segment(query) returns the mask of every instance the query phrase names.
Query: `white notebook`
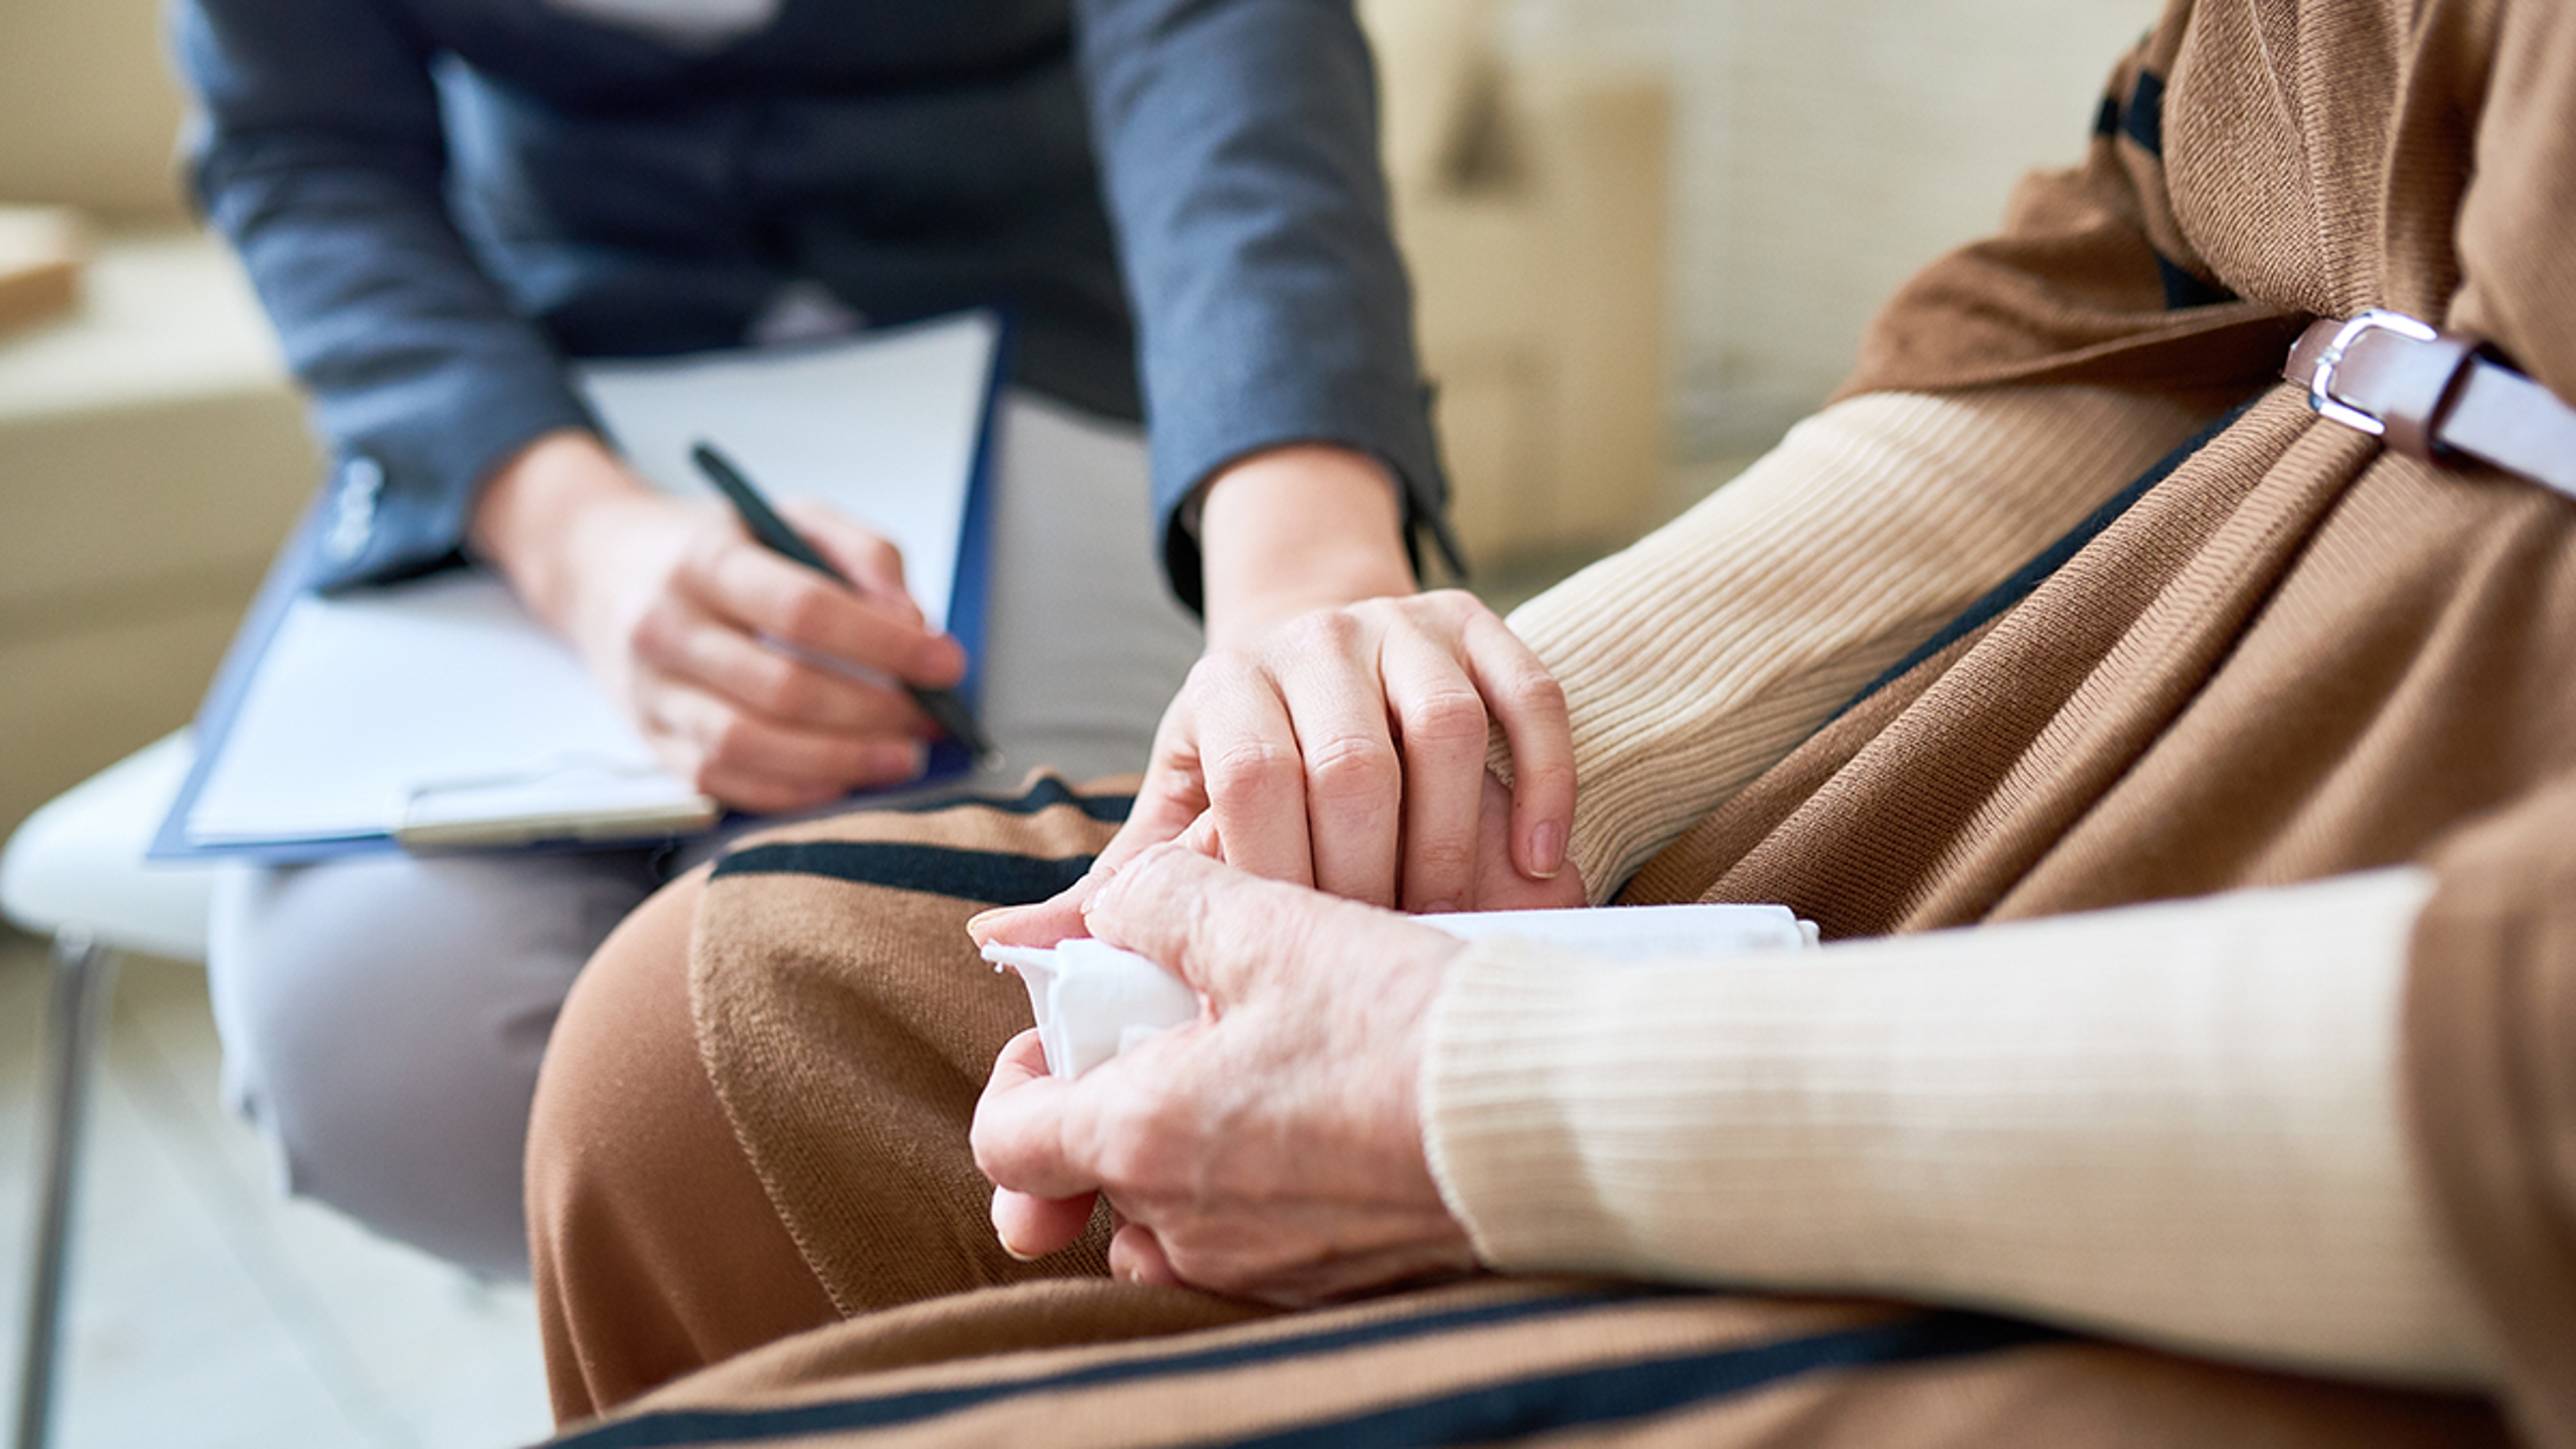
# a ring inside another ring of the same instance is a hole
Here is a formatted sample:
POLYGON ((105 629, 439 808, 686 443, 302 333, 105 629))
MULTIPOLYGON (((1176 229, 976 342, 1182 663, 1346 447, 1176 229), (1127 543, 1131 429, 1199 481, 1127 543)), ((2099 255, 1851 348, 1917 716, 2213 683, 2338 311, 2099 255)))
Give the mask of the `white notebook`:
MULTIPOLYGON (((154 849, 156 857, 232 851, 292 860, 393 843, 439 849, 668 837, 713 823, 716 803, 658 768, 642 738, 594 683, 569 646, 534 621, 496 578, 462 570, 332 597, 293 589, 269 618, 255 615, 199 721, 202 755, 154 849)), ((996 316, 980 312, 803 348, 585 366, 575 377, 619 449, 648 480, 677 495, 713 496, 686 456, 696 440, 712 440, 773 498, 820 498, 898 544, 914 596, 933 625, 968 634, 978 609, 956 607, 974 485, 981 468, 1001 332, 996 316)))

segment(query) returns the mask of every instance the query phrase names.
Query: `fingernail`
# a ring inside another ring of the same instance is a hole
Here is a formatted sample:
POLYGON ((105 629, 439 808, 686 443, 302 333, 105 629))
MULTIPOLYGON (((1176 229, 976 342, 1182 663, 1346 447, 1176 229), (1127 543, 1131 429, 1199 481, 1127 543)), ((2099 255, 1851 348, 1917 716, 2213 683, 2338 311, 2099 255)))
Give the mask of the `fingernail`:
POLYGON ((1457 902, 1444 899, 1431 902, 1421 909, 1420 914, 1439 915, 1456 913, 1458 909, 1457 902))
POLYGON ((1534 874, 1541 879, 1551 879, 1559 873, 1563 865, 1565 843, 1563 826, 1554 821, 1545 821, 1534 827, 1530 839, 1530 856, 1534 874))
POLYGON ((879 768, 887 777, 897 779, 911 779, 923 773, 927 764, 927 746, 915 743, 911 744, 893 744, 882 747, 879 752, 879 768))
POLYGON ((1002 1250, 1015 1261, 1025 1264, 1036 1263, 1042 1255, 1023 1253, 1016 1248, 1005 1238, 998 1238, 1002 1250))

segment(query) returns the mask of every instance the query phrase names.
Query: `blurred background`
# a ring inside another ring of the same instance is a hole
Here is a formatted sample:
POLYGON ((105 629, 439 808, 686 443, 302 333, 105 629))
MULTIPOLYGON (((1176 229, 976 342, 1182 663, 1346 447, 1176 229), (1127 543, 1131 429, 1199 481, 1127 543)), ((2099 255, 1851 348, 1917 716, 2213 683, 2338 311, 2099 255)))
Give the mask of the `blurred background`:
MULTIPOLYGON (((2018 173, 2077 157, 2110 64, 2156 16, 2148 0, 1362 0, 1381 58, 1388 166, 1461 526, 1482 587, 1506 604, 1664 520, 1727 479, 1833 389, 1876 302, 1925 258, 1991 228, 2018 173)), ((264 324, 228 256, 189 225, 170 161, 183 110, 162 59, 155 0, 8 0, 0 9, 0 834, 59 792, 186 722, 264 566, 318 477, 316 458, 264 324)), ((215 1107, 216 1050, 197 968, 145 960, 129 967, 117 997, 83 1197, 56 1442, 65 1445, 426 1445, 507 1443, 543 1432, 543 1389, 525 1290, 475 1282, 312 1209, 273 1201, 255 1141, 215 1107)), ((28 1224, 44 945, 0 929, 0 1361, 14 1366, 28 1224)))

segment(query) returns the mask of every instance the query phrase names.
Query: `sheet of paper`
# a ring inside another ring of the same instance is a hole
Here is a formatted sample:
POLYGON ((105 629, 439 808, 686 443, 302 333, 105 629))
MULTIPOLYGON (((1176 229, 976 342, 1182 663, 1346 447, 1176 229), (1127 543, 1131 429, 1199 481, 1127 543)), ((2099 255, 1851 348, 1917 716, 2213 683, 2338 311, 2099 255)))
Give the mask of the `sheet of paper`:
MULTIPOLYGON (((203 847, 389 835, 427 793, 427 814, 452 831, 484 799, 503 815, 578 816, 580 795, 595 788, 603 816, 685 816, 705 799, 656 767, 649 750, 564 643, 532 619, 497 580, 476 571, 332 597, 296 595, 262 655, 186 817, 185 839, 203 847)), ((933 624, 947 623, 999 327, 989 313, 799 349, 590 366, 578 375, 605 427, 646 477, 677 495, 712 495, 686 460, 698 440, 714 441, 774 498, 819 497, 898 543, 911 589, 933 624)))
MULTIPOLYGON (((537 781, 558 767, 592 764, 652 772, 651 753, 559 639, 530 619, 507 589, 484 575, 456 573, 339 598, 298 597, 270 643, 265 666, 245 699, 190 817, 190 835, 203 843, 281 838, 338 838, 383 833, 400 820, 415 790, 515 774, 537 781)), ((664 789, 680 800, 695 793, 663 774, 664 789)))
POLYGON ((824 500, 897 545, 904 558, 906 583, 928 619, 943 628, 949 620, 962 517, 972 473, 998 322, 980 311, 926 326, 863 335, 860 341, 694 359, 585 365, 574 376, 622 452, 650 481, 681 497, 712 494, 689 460, 691 446, 705 439, 727 454, 774 502, 803 497, 824 500))

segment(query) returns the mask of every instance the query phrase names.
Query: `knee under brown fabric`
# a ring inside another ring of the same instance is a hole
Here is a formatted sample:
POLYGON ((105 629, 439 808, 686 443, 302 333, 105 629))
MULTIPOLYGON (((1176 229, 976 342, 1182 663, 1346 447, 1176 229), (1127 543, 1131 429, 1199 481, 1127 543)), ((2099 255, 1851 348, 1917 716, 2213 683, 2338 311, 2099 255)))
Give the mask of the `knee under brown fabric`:
POLYGON ((974 1108, 1000 1047, 1033 1022, 1024 988, 982 960, 964 929, 969 916, 990 906, 1041 901, 1078 879, 1124 817, 1129 799, 1115 785, 1088 794, 1041 776, 1022 797, 929 810, 859 814, 772 831, 740 843, 718 862, 697 912, 690 989, 700 1051, 735 1134, 790 1234, 834 1303, 846 1314, 1037 1276, 1106 1273, 1106 1228, 1100 1223, 1076 1246, 1033 1265, 1004 1254, 989 1223, 991 1186, 974 1165, 967 1136, 974 1108))
POLYGON ((686 1371, 833 1318, 985 1285, 1106 1272, 1106 1226, 1039 1264, 1011 1260, 989 1227, 989 1185, 973 1164, 967 1133, 974 1105, 998 1049, 1032 1020, 1022 987, 981 962, 963 926, 986 906, 1045 898, 1079 875, 1125 813, 1121 793, 1080 795, 1048 778, 1017 800, 854 815, 757 834, 655 896, 600 949, 566 1003, 541 1077, 529 1151, 529 1221, 548 1369, 559 1419, 583 1418, 686 1371))
POLYGON ((782 1227, 735 1140, 699 1058, 687 998, 688 932, 706 877, 697 871, 662 890, 612 935, 579 979, 551 1040, 536 1099, 529 1146, 528 1216, 547 1370, 559 1422, 582 1418, 700 1365, 839 1316, 782 1227))

